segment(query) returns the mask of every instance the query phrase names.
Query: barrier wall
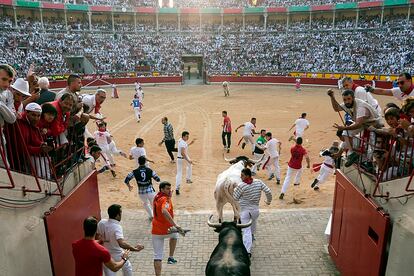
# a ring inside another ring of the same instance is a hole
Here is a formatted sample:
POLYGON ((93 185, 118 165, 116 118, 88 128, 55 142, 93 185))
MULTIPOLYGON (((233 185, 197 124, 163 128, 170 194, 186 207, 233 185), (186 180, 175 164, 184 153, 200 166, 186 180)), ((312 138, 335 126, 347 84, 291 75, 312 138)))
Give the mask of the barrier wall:
POLYGON ((349 275, 356 276, 383 275, 385 271, 386 259, 385 249, 388 239, 390 220, 389 216, 382 211, 371 199, 366 197, 340 170, 337 170, 332 220, 332 226, 329 247, 329 252, 338 269, 344 276, 349 275))
POLYGON ((49 251, 52 267, 53 275, 58 276, 71 276, 75 275, 75 265, 72 253, 72 242, 77 240, 83 238, 83 220, 89 216, 94 216, 100 220, 100 212, 99 197, 97 181, 97 174, 94 170, 62 201, 51 211, 45 214, 44 220, 48 242, 49 251))
MULTIPOLYGON (((268 83, 291 84, 295 84, 296 77, 276 76, 208 76, 208 82, 213 83, 221 83, 225 81, 232 83, 250 83, 248 82, 257 83, 268 83)), ((337 79, 317 78, 300 78, 301 84, 312 85, 316 85, 337 86, 338 81, 337 79)), ((392 83, 384 81, 376 81, 376 87, 383 88, 392 88, 392 83)), ((355 80, 355 82, 359 85, 371 84, 371 81, 355 80)))
MULTIPOLYGON (((144 77, 122 78, 113 78, 91 79, 83 79, 81 83, 85 86, 93 82, 93 86, 103 86, 108 85, 108 83, 120 85, 121 84, 133 84, 137 81, 141 83, 182 83, 182 76, 161 76, 159 77, 144 77)), ((50 89, 63 89, 67 84, 67 80, 58 80, 54 81, 50 80, 50 89)))

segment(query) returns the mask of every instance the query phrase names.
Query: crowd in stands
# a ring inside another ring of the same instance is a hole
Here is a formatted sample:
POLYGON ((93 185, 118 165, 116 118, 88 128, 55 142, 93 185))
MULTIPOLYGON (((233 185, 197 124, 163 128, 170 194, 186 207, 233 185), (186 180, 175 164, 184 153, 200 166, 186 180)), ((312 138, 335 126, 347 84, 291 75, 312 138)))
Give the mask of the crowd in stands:
MULTIPOLYGON (((412 48, 414 33, 413 29, 388 30, 384 29, 380 31, 338 32, 327 32, 271 33, 257 32, 212 34, 186 33, 169 35, 161 34, 125 33, 116 35, 101 33, 82 33, 74 32, 65 34, 61 33, 23 32, 6 31, 0 38, 0 62, 15 64, 20 75, 28 70, 29 61, 34 62, 41 73, 48 75, 65 73, 69 71, 65 62, 65 55, 85 55, 95 64, 97 73, 106 73, 124 71, 134 71, 137 63, 144 62, 149 65, 152 71, 171 73, 182 73, 181 54, 203 54, 209 72, 229 73, 237 71, 262 72, 275 72, 282 74, 290 71, 361 72, 374 72, 388 74, 404 70, 410 71, 413 66, 414 53, 412 48), (335 63, 328 62, 335 58, 335 63)), ((252 25, 249 30, 261 30, 260 25, 252 25)), ((159 27, 168 29, 168 23, 159 27)), ((197 26, 188 25, 190 29, 197 26)))
MULTIPOLYGON (((249 0, 173 0, 171 4, 169 0, 92 0, 50 0, 44 2, 55 2, 70 3, 96 5, 116 6, 127 7, 168 7, 172 4, 173 7, 195 7, 199 8, 214 7, 228 8, 229 7, 241 7, 264 6, 284 7, 291 6, 313 6, 333 4, 349 2, 362 2, 358 0, 335 0, 337 1, 329 0, 255 0, 257 1, 249 0)), ((363 2, 370 2, 376 0, 367 0, 363 2)))

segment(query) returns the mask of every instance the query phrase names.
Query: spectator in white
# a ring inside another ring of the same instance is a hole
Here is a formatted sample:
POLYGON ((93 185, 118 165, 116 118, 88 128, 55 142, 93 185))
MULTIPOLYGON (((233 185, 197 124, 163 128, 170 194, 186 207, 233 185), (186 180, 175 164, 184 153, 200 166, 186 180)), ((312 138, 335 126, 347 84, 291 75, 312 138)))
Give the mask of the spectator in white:
POLYGON ((254 153, 255 143, 253 138, 254 136, 254 134, 260 134, 256 132, 255 131, 256 118, 251 118, 251 122, 247 122, 237 127, 235 131, 236 133, 239 128, 244 127, 243 132, 243 137, 244 141, 242 144, 242 149, 244 149, 246 145, 246 143, 250 143, 252 148, 251 151, 253 155, 254 153))
POLYGON ((42 103, 50 102, 54 101, 56 97, 56 94, 53 92, 49 90, 49 81, 47 77, 41 77, 38 81, 39 86, 41 90, 40 91, 40 95, 38 99, 35 102, 39 104, 40 105, 44 104, 42 103))
POLYGON ((106 119, 105 117, 97 116, 93 116, 91 113, 100 114, 101 105, 102 105, 106 98, 106 92, 105 90, 101 88, 97 90, 95 94, 84 95, 82 98, 83 107, 84 109, 84 113, 88 114, 90 119, 97 120, 101 120, 101 121, 106 119))
MULTIPOLYGON (((100 158, 102 157, 102 152, 101 148, 97 145, 92 145, 89 150, 89 155, 93 158, 88 158, 92 163, 92 169, 96 169, 96 161, 100 158)), ((110 170, 114 178, 116 175, 116 174, 114 170, 112 170, 110 165, 105 159, 105 164, 101 169, 97 170, 98 173, 102 173, 106 171, 106 170, 110 170)))
POLYGON ((407 98, 410 97, 414 96, 414 86, 412 82, 412 77, 409 73, 405 72, 405 73, 400 74, 398 79, 397 81, 398 87, 397 87, 390 89, 375 88, 370 85, 366 85, 368 91, 374 94, 381 95, 393 96, 397 99, 401 101, 402 101, 407 98))
POLYGON ((249 168, 246 168, 241 171, 241 177, 242 181, 236 188, 233 195, 234 199, 239 202, 241 209, 240 218, 242 224, 247 223, 252 218, 252 224, 248 227, 243 229, 243 243, 250 257, 251 255, 251 250, 255 232, 257 224, 257 220, 259 216, 259 204, 261 196, 262 190, 266 196, 266 204, 270 205, 272 198, 272 194, 270 188, 264 183, 258 179, 253 179, 249 168))
POLYGON ((177 164, 176 185, 176 194, 179 195, 180 193, 180 189, 182 178, 182 170, 184 159, 186 162, 186 183, 192 183, 191 179, 192 175, 192 166, 193 162, 190 158, 188 150, 188 146, 193 144, 195 140, 194 138, 190 143, 187 143, 187 142, 189 138, 189 132, 185 131, 182 132, 182 137, 178 142, 177 164))
MULTIPOLYGON (((327 93, 331 99, 331 103, 333 108, 335 112, 344 111, 350 115, 351 115, 353 123, 348 126, 342 126, 335 123, 333 127, 339 130, 352 131, 352 137, 359 133, 363 130, 370 126, 381 127, 382 123, 380 114, 369 104, 359 99, 355 99, 353 90, 346 90, 342 93, 343 103, 339 104, 334 97, 333 90, 329 89, 327 93)), ((346 168, 350 166, 360 158, 356 152, 352 151, 348 156, 347 162, 345 164, 346 168)), ((348 143, 352 146, 352 141, 348 143)))
POLYGON ((343 82, 341 78, 339 78, 338 81, 337 86, 338 84, 338 89, 341 91, 343 88, 343 82))
POLYGON ((124 181, 124 182, 128 187, 130 192, 134 188, 129 183, 134 177, 136 181, 138 186, 138 192, 139 196, 148 215, 149 220, 152 221, 153 217, 153 210, 152 208, 155 195, 155 190, 152 184, 152 179, 160 183, 160 179, 156 172, 145 166, 147 160, 146 160, 145 156, 140 156, 138 159, 139 167, 128 174, 124 181))
POLYGON ((32 96, 29 92, 29 85, 27 81, 26 82, 23 78, 19 78, 10 86, 10 90, 13 94, 14 108, 16 112, 17 117, 20 118, 24 110, 23 106, 23 102, 25 98, 32 96))
MULTIPOLYGON (((122 216, 122 207, 117 204, 112 204, 108 209, 108 213, 109 219, 102 219, 98 224, 97 229, 98 239, 103 242, 103 246, 108 250, 112 258, 116 262, 121 260, 124 255, 126 249, 134 252, 138 252, 144 249, 144 245, 137 244, 136 246, 132 246, 125 241, 122 227, 120 223, 122 216)), ((128 259, 122 268, 123 276, 132 276, 133 272, 132 265, 128 259)), ((106 276, 114 276, 118 274, 105 266, 103 266, 104 271, 106 276)))
POLYGON ((354 95, 356 99, 359 99, 364 101, 368 103, 376 109, 379 114, 382 114, 381 108, 377 100, 373 97, 371 93, 365 90, 365 88, 354 83, 352 78, 350 77, 344 77, 342 80, 344 90, 345 89, 354 91, 354 95))
POLYGON ((13 80, 15 73, 13 68, 9 65, 5 64, 1 64, 0 67, 0 127, 4 127, 3 126, 5 122, 10 124, 15 123, 16 119, 13 96, 9 89, 10 84, 13 80))
POLYGON ((289 141, 296 139, 299 137, 303 137, 304 132, 309 128, 309 122, 306 118, 307 114, 306 113, 302 113, 300 118, 298 118, 288 131, 291 131, 295 126, 295 130, 294 135, 289 138, 289 141))
POLYGON ((280 185, 280 172, 279 159, 279 155, 281 151, 281 142, 275 138, 272 138, 272 134, 271 132, 267 132, 265 136, 267 142, 264 147, 265 151, 266 149, 266 154, 268 158, 264 165, 268 173, 268 180, 269 180, 273 179, 276 174, 276 183, 280 185))
POLYGON ((154 161, 148 159, 146 153, 146 151, 144 147, 144 140, 141 138, 136 138, 135 142, 136 146, 132 147, 130 151, 129 159, 132 160, 134 159, 136 161, 136 165, 139 166, 140 166, 139 162, 139 158, 143 155, 146 159, 146 166, 149 167, 149 163, 148 162, 154 163, 154 161))

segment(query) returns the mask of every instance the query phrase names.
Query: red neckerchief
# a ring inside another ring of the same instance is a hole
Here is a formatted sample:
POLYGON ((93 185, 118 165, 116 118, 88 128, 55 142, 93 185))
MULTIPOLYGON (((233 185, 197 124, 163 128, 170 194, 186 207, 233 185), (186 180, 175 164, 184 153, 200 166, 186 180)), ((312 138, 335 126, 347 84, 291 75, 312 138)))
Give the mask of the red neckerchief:
POLYGON ((408 92, 403 92, 401 89, 400 87, 400 89, 402 92, 401 96, 405 96, 410 94, 414 89, 414 85, 412 84, 408 90, 406 91, 408 92))
POLYGON ((101 104, 96 101, 96 98, 95 101, 95 111, 94 109, 95 114, 99 113, 101 106, 101 104))
POLYGON ((160 191, 161 192, 158 192, 154 198, 153 203, 154 206, 153 207, 154 216, 157 216, 156 211, 156 202, 160 199, 164 197, 170 198, 168 197, 170 196, 166 194, 160 191))
POLYGON ((247 177, 249 178, 246 178, 243 182, 249 185, 252 184, 253 180, 253 178, 251 177, 247 177))
POLYGON ((355 93, 356 88, 359 87, 357 84, 353 83, 351 90, 352 89, 355 93))

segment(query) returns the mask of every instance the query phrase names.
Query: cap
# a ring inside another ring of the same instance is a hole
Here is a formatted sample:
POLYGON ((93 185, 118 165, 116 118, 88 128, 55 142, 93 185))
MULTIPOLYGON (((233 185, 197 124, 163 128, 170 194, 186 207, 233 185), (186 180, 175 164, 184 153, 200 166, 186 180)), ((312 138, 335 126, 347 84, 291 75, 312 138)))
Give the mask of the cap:
POLYGON ((28 111, 36 112, 41 113, 42 111, 42 109, 40 105, 36 103, 33 103, 33 102, 26 105, 25 110, 28 111))

